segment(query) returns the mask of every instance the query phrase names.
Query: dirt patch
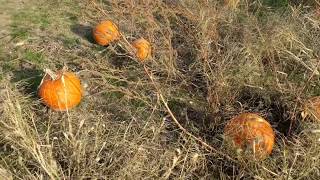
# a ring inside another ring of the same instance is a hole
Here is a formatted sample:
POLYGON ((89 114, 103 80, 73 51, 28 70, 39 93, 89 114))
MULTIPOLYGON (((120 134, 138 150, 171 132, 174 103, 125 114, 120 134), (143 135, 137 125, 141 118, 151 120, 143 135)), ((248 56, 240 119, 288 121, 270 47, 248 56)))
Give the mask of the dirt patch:
POLYGON ((22 8, 30 1, 28 0, 19 0, 15 1, 7 0, 1 0, 0 3, 1 4, 0 9, 0 42, 6 39, 3 38, 9 39, 8 38, 10 34, 10 25, 12 21, 11 18, 12 14, 19 11, 22 8))

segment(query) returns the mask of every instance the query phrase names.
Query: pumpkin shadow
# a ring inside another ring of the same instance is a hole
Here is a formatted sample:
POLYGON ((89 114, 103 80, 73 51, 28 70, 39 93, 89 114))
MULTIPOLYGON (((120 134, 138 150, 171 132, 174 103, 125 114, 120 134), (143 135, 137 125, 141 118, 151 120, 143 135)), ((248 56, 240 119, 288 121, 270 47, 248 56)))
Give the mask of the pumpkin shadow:
POLYGON ((264 94, 250 88, 244 88, 240 93, 237 99, 237 101, 241 103, 244 111, 251 112, 259 112, 264 115, 264 116, 272 126, 278 132, 277 134, 281 136, 290 137, 295 133, 299 132, 298 126, 299 128, 299 121, 295 121, 295 117, 293 117, 291 108, 280 98, 280 94, 276 94, 272 95, 264 94))
MULTIPOLYGON (((260 113, 272 125, 278 137, 283 137, 290 138, 301 131, 298 119, 299 118, 292 110, 286 102, 280 98, 280 94, 264 94, 264 93, 251 88, 245 88, 240 91, 238 96, 235 101, 232 109, 228 106, 221 105, 218 112, 211 112, 209 105, 205 106, 204 109, 192 106, 187 103, 172 100, 168 102, 169 107, 181 125, 190 132, 191 132, 196 136, 215 147, 220 147, 223 143, 223 134, 225 123, 232 117, 241 112, 247 112, 260 113), (241 107, 238 106, 240 102, 241 107)), ((167 121, 170 122, 168 128, 167 127, 168 132, 173 132, 176 127, 171 118, 167 121)), ((170 137, 175 137, 180 135, 171 134, 170 137)), ((169 140, 175 141, 176 138, 169 138, 169 140)))
MULTIPOLYGON (((227 155, 228 153, 224 152, 223 139, 223 131, 225 123, 229 116, 225 114, 224 109, 227 107, 221 107, 221 110, 217 112, 210 112, 209 105, 203 109, 199 109, 186 103, 179 102, 175 101, 169 101, 168 104, 171 110, 179 122, 185 129, 211 146, 215 148, 219 148, 219 151, 227 155)), ((220 155, 212 155, 211 153, 206 155, 206 166, 211 176, 217 176, 222 173, 227 176, 236 178, 236 174, 241 171, 242 168, 239 166, 238 162, 234 162, 220 155), (218 163, 221 168, 217 168, 218 163)), ((180 131, 177 131, 177 127, 173 120, 169 118, 165 119, 166 129, 164 136, 166 136, 166 140, 163 146, 173 143, 174 144, 182 140, 180 131)), ((203 174, 200 171, 196 173, 197 177, 202 176, 206 176, 209 174, 203 174)), ((249 177, 244 177, 244 179, 249 179, 249 177)))
MULTIPOLYGON (((109 63, 113 65, 115 68, 124 69, 125 69, 133 65, 138 64, 129 57, 124 55, 110 54, 109 55, 109 63)), ((122 54, 126 54, 126 52, 122 49, 118 47, 116 47, 115 50, 116 51, 122 54)))
POLYGON ((89 43, 96 44, 92 35, 92 27, 87 25, 79 24, 75 24, 70 27, 70 29, 73 33, 77 35, 83 39, 89 42, 89 43))
MULTIPOLYGON (((221 123, 224 121, 223 114, 220 112, 214 113, 209 110, 210 106, 206 107, 199 108, 196 106, 192 106, 187 103, 172 100, 168 102, 168 105, 178 121, 186 130, 190 132, 194 135, 201 138, 202 140, 206 142, 212 146, 217 147, 221 146, 224 123, 221 123)), ((168 141, 174 142, 180 137, 179 131, 176 131, 177 126, 176 125, 171 118, 167 116, 167 124, 166 128, 167 132, 170 132, 169 136, 171 137, 168 141), (177 132, 179 134, 173 134, 177 132)))
POLYGON ((43 74, 43 71, 38 69, 25 68, 25 69, 16 70, 12 72, 14 76, 13 77, 11 80, 12 83, 20 84, 20 82, 23 86, 23 92, 28 95, 32 95, 30 96, 35 97, 37 96, 37 89, 41 82, 43 74))
MULTIPOLYGON (((92 35, 93 28, 91 26, 80 24, 75 24, 70 27, 70 29, 73 33, 92 44, 96 44, 98 45, 97 48, 99 51, 103 51, 105 48, 109 46, 110 45, 102 46, 97 44, 92 35)), ((113 53, 110 53, 110 51, 105 51, 100 55, 108 57, 110 63, 117 68, 124 68, 129 65, 133 62, 129 57, 125 56, 120 56, 113 53)), ((118 52, 122 54, 126 54, 126 53, 122 48, 118 47, 114 47, 116 52, 118 52)))

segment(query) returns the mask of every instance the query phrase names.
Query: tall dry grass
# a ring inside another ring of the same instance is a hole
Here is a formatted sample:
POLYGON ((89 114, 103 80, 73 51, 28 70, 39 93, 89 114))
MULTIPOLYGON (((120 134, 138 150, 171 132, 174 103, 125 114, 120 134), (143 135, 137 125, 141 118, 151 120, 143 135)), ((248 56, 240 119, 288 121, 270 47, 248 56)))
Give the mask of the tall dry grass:
POLYGON ((113 1, 74 1, 32 2, 34 8, 49 14, 48 27, 31 33, 24 46, 13 49, 17 57, 5 53, 6 58, 19 59, 14 71, 6 71, 1 81, 1 115, 0 119, 1 147, 0 175, 7 179, 189 179, 317 179, 319 175, 319 124, 301 120, 300 113, 306 98, 319 95, 319 20, 314 7, 307 4, 298 5, 293 2, 280 7, 258 1, 151 1, 115 0, 113 1), (223 127, 232 116, 248 111, 258 112, 271 123, 276 133, 276 144, 271 156, 263 161, 257 161, 244 159, 228 151, 223 142, 223 127), (36 96, 35 78, 27 76, 31 72, 41 77, 38 71, 46 67, 57 69, 65 64, 78 73, 83 83, 87 85, 86 94, 80 106, 67 113, 54 112, 43 106, 36 96), (99 47, 90 40, 90 28, 103 19, 111 19, 118 25, 123 34, 122 40, 107 47, 99 47), (153 58, 145 64, 141 64, 129 53, 131 49, 128 43, 141 36, 153 43, 153 58), (42 54, 46 61, 38 64, 23 57, 25 49, 42 54), (27 73, 17 81, 16 76, 27 73), (184 128, 177 126, 174 119, 184 128))

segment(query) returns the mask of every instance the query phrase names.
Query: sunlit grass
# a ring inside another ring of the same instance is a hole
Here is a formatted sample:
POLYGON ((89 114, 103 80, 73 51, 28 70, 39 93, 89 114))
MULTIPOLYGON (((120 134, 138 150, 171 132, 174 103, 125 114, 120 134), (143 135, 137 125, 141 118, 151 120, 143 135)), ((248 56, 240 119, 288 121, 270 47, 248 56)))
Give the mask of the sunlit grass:
POLYGON ((219 2, 199 1, 115 1, 40 1, 31 1, 20 11, 13 13, 11 27, 11 39, 0 44, 7 44, 10 51, 0 50, 1 69, 0 88, 0 158, 0 175, 5 179, 95 179, 300 179, 314 179, 319 177, 320 154, 319 143, 319 124, 302 119, 300 115, 305 98, 319 95, 319 77, 318 48, 320 44, 319 29, 319 19, 314 15, 315 11, 309 4, 299 6, 291 1, 247 1, 227 0, 219 2), (276 144, 271 156, 263 161, 248 160, 236 156, 226 148, 223 139, 223 128, 228 119, 242 112, 258 112, 270 122, 276 133, 276 144), (53 111, 44 106, 36 95, 43 68, 58 69, 64 65, 76 72, 85 86, 85 96, 80 105, 66 113, 53 111), (105 19, 115 21, 124 36, 121 40, 104 48, 92 42, 90 27, 105 19), (144 64, 139 63, 130 53, 126 43, 142 37, 152 43, 152 58, 144 64), (174 117, 184 129, 173 122, 174 117))

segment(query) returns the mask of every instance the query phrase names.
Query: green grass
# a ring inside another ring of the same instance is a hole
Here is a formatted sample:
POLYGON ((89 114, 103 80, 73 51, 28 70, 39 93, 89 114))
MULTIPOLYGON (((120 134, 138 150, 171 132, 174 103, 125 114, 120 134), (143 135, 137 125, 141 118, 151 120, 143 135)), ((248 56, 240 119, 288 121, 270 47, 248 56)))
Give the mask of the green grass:
POLYGON ((26 50, 25 54, 24 52, 24 57, 26 60, 36 64, 42 64, 46 62, 45 59, 44 55, 40 52, 35 52, 31 50, 26 50))
POLYGON ((68 0, 38 1, 28 0, 20 9, 13 12, 9 29, 12 39, 0 43, 5 45, 0 52, 1 66, 5 78, 0 78, 0 179, 102 179, 291 179, 317 179, 320 165, 319 132, 319 123, 301 119, 301 112, 306 98, 320 95, 319 86, 319 77, 313 70, 318 67, 319 28, 315 25, 320 22, 307 5, 285 0, 242 1, 230 0, 228 9, 221 3, 188 0, 184 1, 153 1, 148 4, 136 0, 133 6, 132 1, 72 1, 68 0), (234 154, 226 145, 223 134, 224 125, 233 117, 243 112, 257 112, 270 122, 276 134, 276 142, 272 154, 263 161, 255 161, 234 154), (48 109, 35 94, 43 76, 42 68, 57 70, 64 65, 78 74, 84 87, 85 94, 80 105, 66 112, 58 112, 48 109), (142 65, 131 53, 127 43, 123 38, 107 47, 102 47, 92 42, 90 27, 106 18, 115 21, 128 43, 141 36, 152 42, 153 58, 142 65), (208 149, 188 133, 199 138, 215 150, 208 149), (182 126, 176 125, 175 118, 182 126))
POLYGON ((80 43, 80 39, 77 37, 67 37, 62 35, 63 43, 67 48, 72 48, 78 46, 80 43))
POLYGON ((7 63, 3 63, 2 66, 3 71, 5 72, 9 72, 15 69, 16 68, 15 65, 11 64, 13 63, 8 62, 7 63))
POLYGON ((124 93, 115 91, 116 92, 105 92, 104 95, 108 100, 115 101, 123 97, 124 95, 124 93))
POLYGON ((27 39, 28 38, 30 34, 29 33, 29 29, 27 28, 19 27, 19 25, 14 25, 13 23, 12 27, 11 36, 15 38, 23 39, 27 39))
POLYGON ((12 38, 17 38, 22 40, 27 39, 38 29, 42 31, 50 27, 51 21, 50 17, 51 15, 45 10, 47 9, 42 9, 39 7, 32 8, 32 4, 28 4, 28 6, 16 12, 13 12, 11 26, 11 34, 12 38))
POLYGON ((263 3, 268 6, 270 6, 276 8, 280 8, 287 7, 289 5, 289 1, 287 0, 263 0, 263 3))

